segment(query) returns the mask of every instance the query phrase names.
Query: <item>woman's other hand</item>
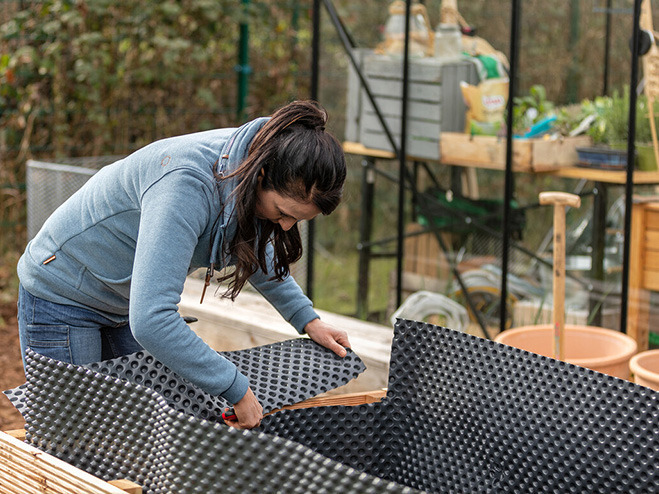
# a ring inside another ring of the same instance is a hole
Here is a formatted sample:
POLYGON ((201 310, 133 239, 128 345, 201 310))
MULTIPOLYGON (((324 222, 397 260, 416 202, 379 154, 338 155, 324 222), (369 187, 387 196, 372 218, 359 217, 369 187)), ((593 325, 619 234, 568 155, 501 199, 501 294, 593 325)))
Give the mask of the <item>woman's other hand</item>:
POLYGON ((313 341, 331 350, 341 357, 345 357, 347 353, 346 348, 350 348, 349 340, 346 332, 335 328, 317 318, 309 322, 305 327, 305 331, 313 341))
POLYGON ((225 420, 225 423, 230 426, 239 429, 251 429, 259 426, 263 417, 263 409, 257 398, 255 396, 249 387, 246 393, 241 400, 234 404, 234 411, 237 418, 236 420, 225 420))

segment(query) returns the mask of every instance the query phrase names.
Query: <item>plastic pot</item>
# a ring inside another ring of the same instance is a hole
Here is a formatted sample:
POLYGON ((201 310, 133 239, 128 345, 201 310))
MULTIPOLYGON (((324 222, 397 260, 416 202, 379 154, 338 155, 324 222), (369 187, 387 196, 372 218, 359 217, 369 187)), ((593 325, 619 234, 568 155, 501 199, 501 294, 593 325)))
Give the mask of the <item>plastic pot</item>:
POLYGON ((651 145, 643 144, 636 144, 637 160, 637 168, 642 171, 657 171, 657 164, 655 158, 654 151, 654 147, 650 144, 651 145))
MULTIPOLYGON (((636 353, 637 345, 634 339, 620 332, 598 327, 565 324, 565 361, 603 373, 624 379, 630 379, 629 360, 636 353)), ((495 341, 531 352, 553 358, 554 343, 553 338, 553 325, 547 324, 513 328, 505 331, 496 336, 495 341)))
POLYGON ((659 349, 643 351, 632 357, 629 364, 631 372, 634 376, 634 382, 641 385, 651 388, 655 390, 659 390, 659 349))

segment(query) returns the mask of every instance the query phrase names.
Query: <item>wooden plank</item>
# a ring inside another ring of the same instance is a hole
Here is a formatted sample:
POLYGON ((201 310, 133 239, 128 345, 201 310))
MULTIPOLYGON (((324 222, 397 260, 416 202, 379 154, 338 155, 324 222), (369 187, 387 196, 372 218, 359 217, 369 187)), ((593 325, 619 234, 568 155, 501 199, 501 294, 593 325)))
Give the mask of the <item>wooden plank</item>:
POLYGON ((347 141, 343 143, 343 148, 344 152, 348 154, 352 154, 362 156, 367 156, 375 158, 388 159, 395 159, 396 155, 390 151, 381 150, 377 149, 369 148, 365 146, 360 142, 347 141))
POLYGON ((644 256, 644 270, 659 271, 659 250, 651 250, 647 249, 644 256))
POLYGON ((577 147, 588 147, 593 143, 589 136, 577 136, 568 138, 556 140, 541 139, 532 139, 532 167, 535 172, 548 171, 563 167, 574 166, 578 161, 577 147))
POLYGON ((657 250, 659 247, 659 231, 645 230, 644 240, 647 249, 653 250, 657 250))
POLYGON ((659 271, 649 270, 644 270, 642 274, 643 285, 646 289, 655 291, 659 291, 659 271))
POLYGON ((268 413, 267 415, 284 410, 300 409, 327 406, 354 406, 378 402, 386 397, 387 389, 383 389, 366 392, 361 392, 338 395, 331 395, 314 397, 298 403, 297 404, 287 405, 281 408, 268 413))
POLYGON ((640 352, 643 346, 647 347, 648 343, 649 319, 649 294, 644 284, 644 273, 646 245, 645 239, 646 219, 644 204, 633 204, 630 238, 630 256, 628 288, 629 292, 628 303, 627 334, 636 340, 640 352))
MULTIPOLYGON (((655 210, 652 210, 647 207, 651 205, 645 205, 645 214, 646 230, 655 230, 659 231, 659 211, 655 210)), ((659 249, 659 245, 657 248, 659 249)))
MULTIPOLYGON (((552 171, 562 168, 572 167, 577 161, 576 147, 590 144, 590 138, 586 136, 579 136, 555 140, 537 139, 513 139, 513 171, 534 171, 539 172, 552 171)), ((442 131, 440 138, 441 163, 495 169, 505 169, 505 162, 506 144, 505 140, 494 136, 473 136, 459 132, 448 132, 442 131)))
POLYGON ((126 479, 121 479, 115 480, 108 481, 108 483, 120 489, 124 492, 128 494, 142 494, 143 490, 142 487, 137 484, 126 479))
POLYGON ((13 437, 22 441, 25 441, 26 436, 26 432, 25 429, 18 429, 14 430, 10 430, 4 432, 13 437))
POLYGON ((19 486, 19 489, 12 492, 36 493, 69 494, 73 492, 82 492, 90 494, 123 494, 124 491, 40 450, 21 441, 1 431, 0 434, 0 486, 19 486), (20 485, 24 490, 20 491, 20 485))
MULTIPOLYGON (((495 136, 473 136, 464 133, 448 132, 440 132, 440 162, 446 164, 504 170, 505 163, 506 144, 504 140, 495 136)), ((531 152, 531 143, 527 140, 515 139, 513 143, 513 171, 528 172, 532 171, 531 152)))
MULTIPOLYGON (((627 175, 626 171, 610 170, 605 170, 582 167, 565 167, 554 170, 551 170, 551 174, 559 177, 579 179, 584 179, 592 181, 616 184, 626 184, 627 175)), ((633 174, 633 180, 634 184, 659 184, 659 171, 641 171, 635 170, 633 174)))

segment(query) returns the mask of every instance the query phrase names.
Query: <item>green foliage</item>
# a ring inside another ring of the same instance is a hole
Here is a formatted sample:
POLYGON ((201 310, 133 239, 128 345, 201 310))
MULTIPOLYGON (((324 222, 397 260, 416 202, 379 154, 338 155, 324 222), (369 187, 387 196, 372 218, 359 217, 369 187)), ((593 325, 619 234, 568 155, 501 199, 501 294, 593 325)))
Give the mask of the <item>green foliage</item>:
POLYGON ((528 130, 531 126, 550 114, 554 112, 554 104, 547 100, 547 95, 545 87, 539 84, 535 84, 529 90, 528 95, 514 98, 513 121, 513 129, 517 132, 523 133, 528 130))
POLYGON ((159 138, 242 123, 236 115, 236 70, 240 22, 248 22, 250 26, 250 63, 252 70, 249 99, 250 116, 262 115, 299 94, 308 94, 307 90, 298 88, 297 67, 305 64, 309 56, 309 21, 302 15, 294 27, 290 10, 282 2, 261 4, 246 11, 240 3, 228 0, 47 0, 36 2, 12 2, 0 20, 0 106, 0 254, 11 248, 23 250, 25 227, 25 162, 30 157, 45 158, 126 154, 159 138))
MULTIPOLYGON (((28 4, 0 28, 0 124, 4 129, 9 149, 16 149, 28 133, 31 145, 40 144, 60 156, 91 155, 125 153, 160 137, 233 124, 236 101, 235 70, 240 21, 247 21, 262 34, 251 37, 252 67, 254 75, 266 73, 268 78, 256 82, 252 88, 254 108, 261 115, 296 93, 293 65, 294 53, 281 42, 294 37, 290 13, 278 6, 267 4, 244 12, 240 3, 227 0, 173 0, 137 2, 126 0, 47 0, 28 4), (32 129, 25 126, 32 113, 34 120, 32 129)), ((308 51, 305 45, 295 53, 308 51)), ((305 43, 309 36, 301 36, 305 43)))
MULTIPOLYGON (((585 113, 590 113, 596 115, 596 120, 590 128, 588 133, 596 144, 608 144, 613 145, 622 143, 627 141, 628 135, 629 108, 630 100, 629 87, 625 86, 622 94, 616 90, 611 97, 598 97, 591 101, 587 100, 581 103, 585 113)), ((651 132, 648 101, 646 96, 642 93, 637 99, 635 138, 636 143, 646 143, 651 142, 651 132)), ((659 107, 655 105, 654 112, 656 116, 659 111, 659 107)))

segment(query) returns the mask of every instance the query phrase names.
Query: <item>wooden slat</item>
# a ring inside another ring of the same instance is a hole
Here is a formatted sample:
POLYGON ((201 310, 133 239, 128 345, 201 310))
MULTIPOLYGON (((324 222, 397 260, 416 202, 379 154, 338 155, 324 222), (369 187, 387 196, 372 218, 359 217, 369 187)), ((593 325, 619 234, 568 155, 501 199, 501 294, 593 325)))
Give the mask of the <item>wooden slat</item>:
POLYGON ((347 141, 343 143, 343 149, 345 153, 363 156, 367 156, 376 158, 391 159, 397 158, 393 152, 376 149, 368 148, 362 144, 358 142, 349 142, 347 141))
POLYGON ((576 136, 568 139, 556 140, 534 139, 532 147, 532 167, 534 171, 550 171, 561 167, 574 166, 578 161, 577 147, 586 147, 592 144, 591 138, 587 136, 576 136))
POLYGON ((644 288, 655 291, 659 291, 659 271, 645 270, 643 273, 643 284, 644 288))
MULTIPOLYGON (((592 181, 617 184, 626 184, 627 172, 622 170, 605 170, 593 168, 579 167, 571 167, 559 168, 551 171, 551 175, 568 178, 580 179, 584 179, 592 181)), ((645 171, 635 170, 633 176, 633 180, 634 184, 659 184, 659 171, 645 171)))
POLYGON ((5 433, 13 437, 22 441, 24 441, 26 437, 26 433, 25 429, 15 429, 17 430, 13 430, 5 431, 5 433))
MULTIPOLYGON (((473 136, 464 133, 448 132, 441 132, 440 139, 441 163, 446 164, 503 170, 505 166, 505 160, 506 144, 505 140, 492 136, 473 136)), ((531 144, 529 140, 513 140, 513 170, 532 172, 531 144)))
POLYGON ((645 254, 644 265, 645 270, 655 271, 659 271, 659 251, 655 250, 647 250, 645 254))
POLYGON ((386 397, 386 389, 367 392, 360 392, 347 394, 322 396, 311 398, 295 404, 285 406, 280 409, 275 410, 267 414, 268 415, 283 410, 287 410, 308 408, 326 406, 354 406, 378 402, 386 397))
POLYGON ((644 241, 646 244, 645 248, 649 250, 659 250, 659 231, 645 230, 644 241))
POLYGON ((659 211, 647 210, 645 219, 646 223, 646 229, 655 231, 659 230, 659 211))
POLYGON ((635 340, 639 351, 648 348, 649 326, 649 293, 645 284, 644 272, 645 268, 645 258, 648 254, 645 234, 646 230, 646 205, 635 203, 632 207, 631 230, 630 238, 629 273, 628 287, 629 291, 628 302, 627 334, 635 340))
POLYGON ((37 449, 3 432, 0 432, 0 485, 4 488, 9 487, 15 489, 8 492, 19 492, 27 494, 35 493, 66 494, 81 492, 88 494, 124 494, 123 490, 97 478, 67 463, 37 449))
POLYGON ((124 492, 128 494, 142 494, 143 490, 142 487, 137 484, 126 479, 121 479, 115 480, 108 481, 108 483, 120 489, 124 492))

